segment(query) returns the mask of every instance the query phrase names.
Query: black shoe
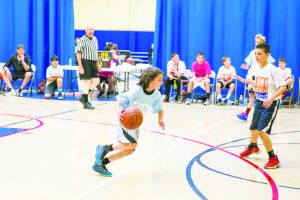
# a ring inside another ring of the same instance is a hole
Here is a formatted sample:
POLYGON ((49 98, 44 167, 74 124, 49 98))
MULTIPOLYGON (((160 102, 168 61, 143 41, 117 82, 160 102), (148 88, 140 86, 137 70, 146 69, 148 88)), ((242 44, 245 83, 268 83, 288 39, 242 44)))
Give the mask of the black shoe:
POLYGON ((83 97, 81 96, 80 95, 79 100, 84 106, 85 104, 85 102, 83 97))
POLYGON ((84 109, 88 109, 92 110, 96 108, 89 102, 86 102, 84 105, 84 109))
POLYGON ((174 100, 177 101, 178 101, 178 96, 175 96, 174 100))

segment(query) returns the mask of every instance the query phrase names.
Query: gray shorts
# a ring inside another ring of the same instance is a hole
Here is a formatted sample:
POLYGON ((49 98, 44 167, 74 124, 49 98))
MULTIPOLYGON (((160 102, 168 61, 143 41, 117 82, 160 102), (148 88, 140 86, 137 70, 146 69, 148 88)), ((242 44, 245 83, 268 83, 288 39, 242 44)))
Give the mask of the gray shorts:
POLYGON ((47 87, 45 89, 45 94, 51 94, 49 95, 54 96, 55 89, 57 89, 57 81, 56 80, 47 85, 47 87))
POLYGON ((136 143, 138 142, 139 134, 139 128, 134 130, 130 130, 123 127, 119 121, 119 123, 117 133, 117 140, 122 143, 136 143))

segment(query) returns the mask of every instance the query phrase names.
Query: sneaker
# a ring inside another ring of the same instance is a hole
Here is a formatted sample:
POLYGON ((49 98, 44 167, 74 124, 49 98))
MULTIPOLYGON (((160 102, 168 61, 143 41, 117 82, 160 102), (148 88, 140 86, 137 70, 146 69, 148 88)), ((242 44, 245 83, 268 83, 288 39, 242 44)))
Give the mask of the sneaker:
POLYGON ((13 89, 9 90, 11 91, 5 93, 4 95, 7 96, 16 96, 17 95, 15 90, 13 89))
POLYGON ((228 98, 227 100, 226 98, 222 104, 224 106, 226 106, 228 102, 228 98))
POLYGON ((106 94, 107 98, 111 98, 111 92, 108 91, 106 94))
POLYGON ((240 153, 241 158, 242 157, 246 157, 254 153, 257 154, 261 153, 260 152, 260 151, 259 147, 251 147, 247 146, 244 151, 240 153))
POLYGON ((96 152, 95 156, 96 162, 98 165, 101 165, 103 161, 104 156, 101 155, 104 153, 104 149, 102 145, 98 145, 96 148, 96 152))
POLYGON ((206 106, 210 104, 210 100, 208 99, 206 99, 206 101, 204 103, 205 107, 206 106))
POLYGON ((18 97, 22 97, 23 95, 22 90, 17 90, 17 95, 18 97))
POLYGON ((182 104, 184 99, 184 97, 180 95, 178 100, 178 104, 182 104))
POLYGON ((62 93, 59 93, 58 96, 58 100, 63 100, 63 96, 62 93))
POLYGON ((104 91, 102 89, 97 96, 97 98, 99 98, 103 96, 104 95, 104 91))
POLYGON ((84 109, 88 109, 92 110, 96 108, 89 102, 85 102, 87 103, 84 103, 84 109))
POLYGON ((93 166, 92 167, 93 170, 97 172, 101 175, 105 177, 112 177, 112 173, 108 171, 106 167, 104 166, 106 165, 99 165, 95 162, 93 166))
POLYGON ((218 106, 222 106, 222 102, 223 104, 221 97, 219 100, 218 98, 217 105, 218 106))
POLYGON ((81 96, 80 95, 79 100, 84 106, 85 103, 84 98, 81 96))
POLYGON ((275 156, 274 156, 270 158, 269 159, 269 160, 264 166, 265 169, 273 169, 278 168, 280 167, 280 163, 278 158, 276 154, 275 156))
POLYGON ((237 114, 237 116, 240 120, 247 121, 248 115, 247 113, 243 112, 239 114, 237 114))
POLYGON ((190 105, 191 104, 190 99, 186 99, 186 100, 185 104, 188 105, 190 105))
POLYGON ((178 101, 179 97, 177 96, 175 96, 174 100, 177 101, 178 101))

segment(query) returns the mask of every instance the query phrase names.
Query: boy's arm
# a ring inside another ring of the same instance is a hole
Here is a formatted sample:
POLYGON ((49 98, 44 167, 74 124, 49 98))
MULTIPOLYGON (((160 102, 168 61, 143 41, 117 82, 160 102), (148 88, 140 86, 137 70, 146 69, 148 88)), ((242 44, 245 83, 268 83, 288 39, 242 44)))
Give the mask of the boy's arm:
POLYGON ((286 86, 284 85, 285 86, 281 86, 273 95, 263 102, 263 106, 266 108, 269 108, 272 104, 274 100, 284 92, 286 91, 286 86))
POLYGON ((158 114, 158 123, 160 127, 164 130, 165 128, 165 124, 163 120, 163 116, 164 112, 163 111, 159 111, 158 114))

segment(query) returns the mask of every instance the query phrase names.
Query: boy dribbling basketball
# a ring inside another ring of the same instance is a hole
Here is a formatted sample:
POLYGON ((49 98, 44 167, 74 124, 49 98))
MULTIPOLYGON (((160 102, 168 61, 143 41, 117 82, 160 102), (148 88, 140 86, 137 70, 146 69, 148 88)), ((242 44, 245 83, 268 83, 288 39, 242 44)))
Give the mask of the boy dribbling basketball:
MULTIPOLYGON (((144 113, 149 105, 152 108, 154 113, 158 113, 158 124, 163 130, 165 126, 163 119, 163 114, 162 101, 161 94, 159 90, 163 82, 163 73, 160 69, 153 67, 148 67, 142 74, 140 79, 138 83, 139 87, 133 89, 121 94, 117 95, 117 111, 120 121, 123 118, 122 111, 123 110, 129 107, 135 106, 139 108, 144 113)), ((113 144, 105 145, 98 145, 96 149, 95 162, 93 166, 93 170, 99 173, 103 176, 107 176, 108 177, 113 176, 111 172, 107 170, 106 165, 113 161, 129 155, 133 153, 137 145, 139 133, 139 129, 131 130, 124 128, 119 121, 117 136, 118 142, 113 144)))
POLYGON ((271 169, 280 167, 280 163, 278 157, 274 152, 272 146, 271 138, 267 135, 271 133, 272 125, 274 121, 279 107, 281 94, 286 90, 285 83, 279 72, 274 65, 270 64, 267 60, 270 53, 270 46, 264 43, 256 46, 255 52, 255 56, 257 64, 253 70, 251 75, 254 77, 254 81, 244 79, 238 76, 237 77, 239 81, 246 82, 254 86, 254 91, 256 99, 255 102, 255 108, 252 121, 250 128, 251 136, 250 143, 243 152, 239 153, 241 157, 245 157, 250 155, 254 153, 258 153, 261 151, 257 145, 258 136, 262 141, 264 146, 269 156, 269 161, 263 167, 267 169, 271 169))

